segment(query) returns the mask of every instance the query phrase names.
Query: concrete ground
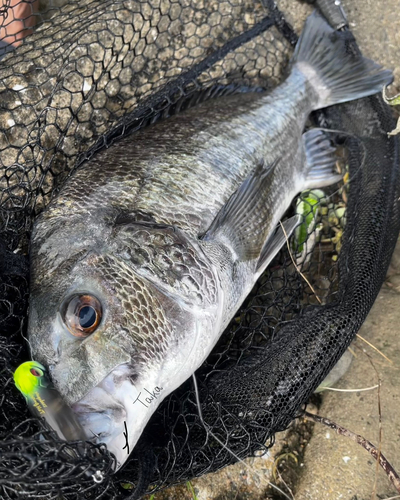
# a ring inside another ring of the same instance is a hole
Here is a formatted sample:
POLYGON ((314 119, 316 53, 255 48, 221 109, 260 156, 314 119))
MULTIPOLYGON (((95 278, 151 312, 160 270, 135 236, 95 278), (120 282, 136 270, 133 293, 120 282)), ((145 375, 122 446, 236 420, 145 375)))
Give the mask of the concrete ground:
MULTIPOLYGON (((319 424, 314 425, 310 439, 310 426, 299 428, 302 423, 296 423, 295 429, 280 435, 269 457, 231 466, 218 473, 205 476, 191 482, 191 486, 183 485, 155 495, 155 500, 173 500, 194 499, 192 488, 198 500, 258 500, 272 498, 272 490, 267 488, 270 480, 285 489, 285 485, 272 472, 275 457, 280 457, 279 461, 287 464, 285 477, 289 477, 292 494, 286 489, 287 498, 299 500, 368 500, 373 498, 384 499, 400 499, 398 494, 382 470, 376 467, 376 461, 362 448, 348 438, 336 434, 331 430, 319 424), (294 475, 289 473, 291 468, 298 470, 294 475)), ((390 362, 376 352, 360 339, 356 340, 352 348, 355 357, 349 370, 336 387, 348 391, 373 387, 380 381, 382 388, 365 391, 347 392, 325 391, 318 413, 364 436, 378 446, 381 428, 381 450, 398 472, 400 469, 400 242, 396 249, 387 279, 360 333, 366 339, 386 355, 390 362), (382 421, 381 427, 379 423, 380 414, 382 421)), ((397 0, 341 0, 352 30, 363 53, 395 72, 395 80, 390 90, 392 95, 400 92, 400 7, 397 0)), ((292 0, 277 0, 277 4, 287 15, 288 20, 300 31, 305 18, 312 10, 310 5, 292 0)))

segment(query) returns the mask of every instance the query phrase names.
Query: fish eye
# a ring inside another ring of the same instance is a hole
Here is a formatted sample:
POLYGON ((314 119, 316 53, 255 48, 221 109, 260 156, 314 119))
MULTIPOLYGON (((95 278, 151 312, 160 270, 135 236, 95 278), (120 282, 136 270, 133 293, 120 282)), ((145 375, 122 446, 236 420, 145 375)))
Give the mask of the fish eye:
POLYGON ((95 297, 91 295, 75 295, 66 301, 62 309, 62 317, 66 326, 72 335, 79 337, 86 337, 95 331, 100 323, 102 315, 102 308, 99 300, 95 297))

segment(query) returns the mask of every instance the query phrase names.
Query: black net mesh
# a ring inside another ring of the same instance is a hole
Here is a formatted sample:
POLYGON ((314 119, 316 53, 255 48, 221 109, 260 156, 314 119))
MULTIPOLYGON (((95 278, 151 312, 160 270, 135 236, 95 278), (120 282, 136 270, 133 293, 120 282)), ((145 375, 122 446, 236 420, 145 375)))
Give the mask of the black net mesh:
MULTIPOLYGON (((187 382, 164 401, 147 427, 126 466, 114 476, 111 472, 112 461, 105 447, 62 442, 39 421, 30 418, 25 402, 12 383, 12 371, 29 356, 25 339, 28 290, 27 253, 32 222, 75 169, 96 152, 125 135, 205 99, 217 98, 220 94, 273 88, 281 81, 297 37, 273 2, 199 0, 49 1, 45 6, 37 2, 4 0, 0 9, 0 304, 0 498, 121 498, 153 489, 209 472, 235 461, 233 455, 209 434, 209 430, 240 458, 265 449, 272 443, 274 433, 286 427, 348 346, 369 311, 383 281, 399 230, 399 162, 398 139, 386 135, 395 126, 390 110, 378 96, 316 112, 312 118, 314 125, 340 131, 335 140, 343 151, 344 182, 331 188, 302 194, 291 208, 304 216, 304 223, 290 240, 295 266, 287 248, 280 251, 197 375, 204 424, 201 420, 192 381, 187 382), (299 268, 309 281, 311 288, 299 273, 299 268)), ((344 32, 350 50, 357 50, 349 32, 344 32)))

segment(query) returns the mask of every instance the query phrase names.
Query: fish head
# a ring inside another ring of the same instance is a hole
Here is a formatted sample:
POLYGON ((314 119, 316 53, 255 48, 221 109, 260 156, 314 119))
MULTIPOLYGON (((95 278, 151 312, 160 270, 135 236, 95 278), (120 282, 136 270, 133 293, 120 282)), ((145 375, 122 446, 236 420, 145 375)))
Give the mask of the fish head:
MULTIPOLYGON (((28 331, 32 357, 47 367, 55 387, 76 413, 88 439, 106 444, 117 460, 117 469, 123 464, 138 440, 146 424, 164 397, 187 379, 193 371, 193 356, 201 363, 208 352, 206 345, 199 347, 201 353, 195 357, 200 331, 211 329, 212 317, 200 314, 203 309, 190 300, 186 303, 175 296, 173 282, 161 282, 155 272, 151 273, 142 258, 144 250, 140 243, 143 236, 143 246, 148 234, 135 234, 136 251, 131 241, 127 255, 127 236, 103 229, 103 239, 92 245, 82 244, 70 249, 66 241, 68 232, 66 225, 58 224, 58 228, 42 240, 34 236, 32 246, 32 282, 28 331)), ((157 248, 153 246, 153 261, 158 259, 157 248)), ((163 261, 167 260, 164 248, 163 261)))

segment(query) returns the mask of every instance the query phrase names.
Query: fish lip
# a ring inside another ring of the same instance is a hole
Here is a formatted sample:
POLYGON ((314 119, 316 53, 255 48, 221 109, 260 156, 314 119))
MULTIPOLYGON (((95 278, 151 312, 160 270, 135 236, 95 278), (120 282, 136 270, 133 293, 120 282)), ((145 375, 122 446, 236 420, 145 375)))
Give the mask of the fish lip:
POLYGON ((99 409, 95 407, 92 407, 89 405, 80 402, 86 398, 82 398, 82 400, 78 401, 78 402, 71 405, 72 410, 77 414, 80 415, 84 415, 88 413, 105 414, 110 410, 119 410, 123 409, 126 414, 126 409, 124 405, 120 403, 119 403, 114 406, 108 406, 107 409, 99 409))
POLYGON ((116 414, 119 414, 118 419, 126 420, 127 414, 127 410, 124 404, 103 386, 104 381, 114 372, 112 372, 94 387, 84 396, 79 400, 71 405, 71 409, 73 410, 82 426, 88 440, 106 443, 113 438, 113 432, 112 425, 116 414), (94 432, 91 428, 94 424, 90 422, 94 422, 100 417, 104 424, 104 431, 98 432, 94 432), (99 400, 105 404, 102 407, 90 401, 91 399, 95 400, 99 400))
POLYGON ((105 389, 102 385, 105 379, 103 379, 100 383, 95 386, 79 400, 71 405, 71 408, 77 413, 82 414, 90 412, 100 413, 104 413, 109 409, 119 410, 122 408, 126 411, 124 404, 120 401, 110 392, 105 389), (111 399, 114 404, 110 406, 107 406, 107 410, 100 409, 89 402, 85 402, 86 400, 90 400, 91 397, 96 390, 99 390, 105 393, 107 397, 111 399))
POLYGON ((141 426, 136 438, 133 426, 136 422, 134 409, 131 405, 133 396, 128 393, 130 386, 134 387, 131 375, 132 371, 128 364, 121 364, 113 370, 100 382, 79 400, 72 404, 71 407, 83 429, 87 440, 99 445, 104 444, 115 461, 114 472, 118 471, 125 463, 134 447, 142 430, 141 426))

